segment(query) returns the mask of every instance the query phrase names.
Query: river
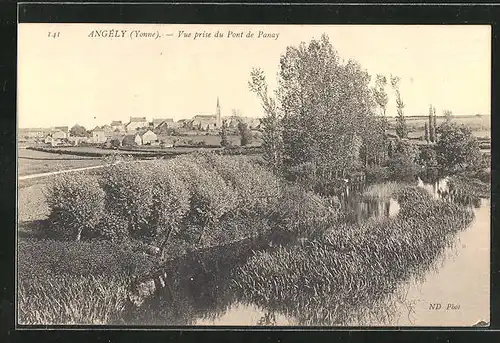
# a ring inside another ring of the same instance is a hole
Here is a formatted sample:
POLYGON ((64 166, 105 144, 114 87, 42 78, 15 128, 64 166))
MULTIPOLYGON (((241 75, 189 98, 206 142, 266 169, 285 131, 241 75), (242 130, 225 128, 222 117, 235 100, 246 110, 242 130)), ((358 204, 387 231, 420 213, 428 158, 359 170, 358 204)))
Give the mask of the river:
MULTIPOLYGON (((457 234, 454 245, 446 250, 436 261, 435 266, 422 277, 403 283, 387 302, 386 307, 360 319, 350 318, 349 324, 336 321, 330 325, 381 326, 472 326, 480 321, 489 322, 490 272, 490 199, 481 199, 480 203, 476 203, 475 219, 467 229, 457 234)), ((207 325, 240 326, 271 325, 284 326, 305 324, 287 310, 288 304, 277 305, 280 310, 261 307, 247 300, 239 300, 230 287, 234 271, 252 255, 254 250, 275 249, 264 241, 239 244, 211 250, 203 253, 193 254, 170 263, 166 270, 169 277, 160 294, 148 299, 139 312, 134 314, 126 322, 130 324, 168 325, 207 325)), ((367 204, 357 207, 364 218, 376 215, 392 216, 400 209, 396 201, 382 202, 377 206, 367 204)), ((419 184, 437 197, 439 189, 447 188, 446 182, 440 182, 433 185, 419 184)), ((311 318, 329 311, 329 305, 324 308, 304 308, 303 312, 311 318)), ((313 320, 306 323, 314 326, 313 320)), ((351 317, 356 317, 355 309, 351 317)))

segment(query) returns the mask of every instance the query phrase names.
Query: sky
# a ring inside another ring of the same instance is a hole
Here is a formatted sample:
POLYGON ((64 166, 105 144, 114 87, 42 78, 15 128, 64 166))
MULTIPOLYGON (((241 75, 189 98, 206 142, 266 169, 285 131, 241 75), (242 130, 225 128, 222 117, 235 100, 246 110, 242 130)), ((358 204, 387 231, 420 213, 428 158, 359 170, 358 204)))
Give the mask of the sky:
MULTIPOLYGON (((261 117, 263 113, 259 100, 249 91, 248 80, 253 66, 264 70, 271 90, 275 88, 280 56, 288 46, 320 38, 325 32, 343 60, 355 59, 371 74, 398 75, 401 79, 401 92, 407 115, 424 115, 428 113, 429 105, 433 104, 439 116, 446 108, 457 115, 490 114, 491 78, 491 26, 460 25, 442 26, 294 25, 181 25, 87 24, 23 24, 18 25, 18 124, 19 128, 83 125, 89 129, 116 120, 128 121, 131 116, 183 119, 199 114, 213 114, 219 96, 222 116, 230 115, 232 109, 238 109, 244 116, 261 117), (88 37, 92 30, 127 30, 124 37, 88 37), (162 38, 135 38, 133 31, 160 33, 162 38), (243 38, 226 37, 228 31, 243 32, 243 38), (191 37, 179 37, 179 31, 192 32, 191 37), (197 33, 211 33, 211 37, 193 37, 197 33), (57 38, 49 37, 49 32, 60 32, 57 38), (259 31, 266 33, 268 37, 257 38, 259 31), (254 33, 254 38, 245 38, 249 30, 254 33), (213 37, 217 31, 225 35, 221 38, 213 37)), ((387 88, 390 98, 386 115, 395 115, 396 107, 392 91, 387 88)))

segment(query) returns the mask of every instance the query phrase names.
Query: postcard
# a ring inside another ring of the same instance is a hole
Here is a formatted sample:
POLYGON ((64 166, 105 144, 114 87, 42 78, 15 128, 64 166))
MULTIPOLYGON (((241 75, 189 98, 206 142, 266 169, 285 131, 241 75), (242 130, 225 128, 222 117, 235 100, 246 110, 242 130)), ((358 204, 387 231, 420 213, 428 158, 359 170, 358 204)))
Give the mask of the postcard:
POLYGON ((247 25, 19 23, 18 28, 18 134, 17 320, 19 325, 103 325, 177 327, 181 326, 418 327, 459 327, 488 326, 490 321, 491 27, 482 25, 247 25))

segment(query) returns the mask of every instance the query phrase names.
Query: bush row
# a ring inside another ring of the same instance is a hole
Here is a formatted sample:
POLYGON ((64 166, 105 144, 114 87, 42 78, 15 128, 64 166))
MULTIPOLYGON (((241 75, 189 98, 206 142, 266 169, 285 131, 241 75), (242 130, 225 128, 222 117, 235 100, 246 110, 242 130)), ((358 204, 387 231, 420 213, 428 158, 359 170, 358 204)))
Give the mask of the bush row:
POLYGON ((47 195, 50 210, 49 223, 46 230, 53 237, 74 240, 102 237, 113 241, 137 239, 149 244, 159 244, 169 237, 181 235, 201 238, 210 231, 223 226, 226 219, 236 216, 269 218, 287 230, 298 231, 300 227, 311 228, 318 226, 318 221, 333 221, 331 202, 297 187, 283 193, 283 185, 271 172, 247 157, 223 156, 211 153, 198 153, 164 161, 130 162, 111 165, 98 172, 56 175, 47 195))

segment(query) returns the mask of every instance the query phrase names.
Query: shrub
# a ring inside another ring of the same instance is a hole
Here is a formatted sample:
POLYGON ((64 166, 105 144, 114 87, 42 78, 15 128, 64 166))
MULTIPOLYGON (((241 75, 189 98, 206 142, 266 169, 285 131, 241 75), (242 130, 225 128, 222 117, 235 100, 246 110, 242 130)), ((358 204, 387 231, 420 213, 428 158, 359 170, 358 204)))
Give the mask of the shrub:
POLYGON ((252 162, 246 158, 240 158, 220 156, 213 154, 200 155, 200 160, 209 168, 215 169, 222 177, 228 186, 232 187, 238 194, 237 210, 241 212, 265 215, 271 212, 276 205, 279 198, 280 188, 279 182, 275 175, 269 171, 264 167, 252 162))
POLYGON ((176 174, 170 164, 162 162, 152 162, 151 167, 157 176, 153 189, 153 204, 151 217, 149 221, 151 231, 151 236, 157 239, 162 239, 164 244, 168 240, 172 232, 179 229, 184 218, 190 207, 189 191, 188 187, 176 174))
POLYGON ((404 155, 400 154, 396 154, 396 156, 391 159, 388 163, 388 167, 389 173, 391 180, 398 181, 414 181, 419 171, 418 165, 417 165, 408 157, 404 155))
POLYGON ((283 233, 290 233, 305 237, 313 237, 325 231, 335 222, 338 217, 338 203, 330 200, 335 198, 325 198, 309 191, 306 191, 297 186, 291 186, 284 189, 277 210, 277 231, 283 233))
POLYGON ((60 174, 55 176, 53 181, 48 189, 47 202, 50 210, 48 230, 58 238, 73 239, 79 240, 83 237, 88 236, 92 236, 95 232, 98 224, 104 213, 104 201, 105 195, 96 177, 92 175, 81 173, 83 174, 60 174))
POLYGON ((151 169, 145 163, 135 162, 129 162, 110 166, 104 169, 101 179, 101 184, 106 194, 105 204, 106 212, 114 214, 115 218, 121 218, 121 223, 127 223, 127 230, 133 238, 143 238, 149 234, 149 219, 151 215, 153 203, 153 188, 155 181, 154 175, 151 169))
POLYGON ((434 149, 430 147, 428 147, 421 149, 421 150, 418 157, 418 164, 425 168, 433 168, 437 167, 438 163, 437 162, 437 155, 435 149, 434 149))
POLYGON ((482 168, 481 163, 481 153, 477 139, 473 135, 471 129, 463 125, 458 125, 455 123, 451 122, 440 128, 440 136, 436 145, 437 159, 442 169, 452 172, 467 170, 476 170, 482 168))
POLYGON ((387 167, 380 166, 376 165, 372 166, 365 169, 366 181, 369 183, 379 183, 387 181, 387 180, 389 176, 389 171, 387 167))
POLYGON ((227 185, 222 177, 217 173, 215 169, 206 168, 197 163, 196 157, 188 156, 183 156, 171 161, 173 170, 189 187, 190 201, 190 209, 189 213, 186 217, 190 223, 202 228, 202 232, 200 236, 200 242, 205 228, 209 229, 217 224, 221 217, 237 207, 237 194, 234 189, 227 185))

